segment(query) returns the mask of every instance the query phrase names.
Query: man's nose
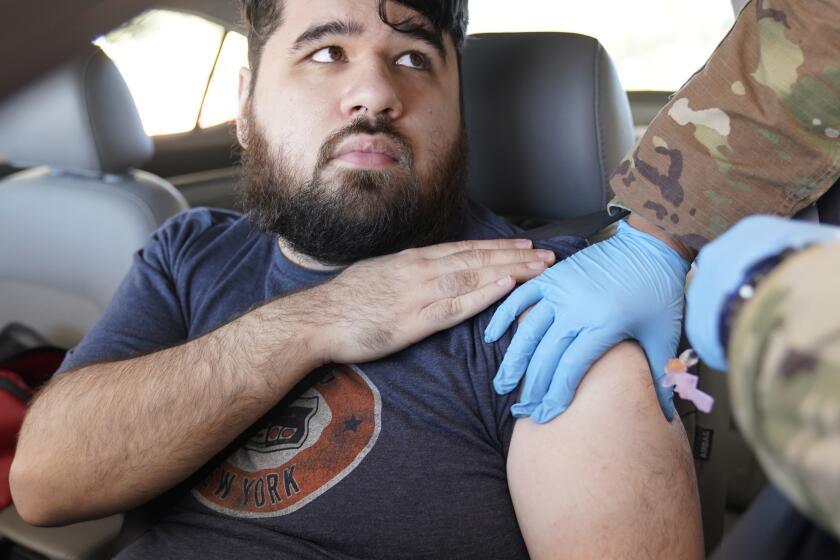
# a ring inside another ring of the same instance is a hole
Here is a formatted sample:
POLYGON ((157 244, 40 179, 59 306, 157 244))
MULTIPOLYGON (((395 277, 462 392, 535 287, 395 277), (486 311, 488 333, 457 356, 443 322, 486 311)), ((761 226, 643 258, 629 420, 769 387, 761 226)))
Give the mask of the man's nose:
POLYGON ((402 100, 390 68, 383 62, 378 61, 358 64, 349 75, 341 101, 341 112, 349 118, 354 118, 362 114, 375 118, 381 115, 386 116, 392 121, 398 119, 403 111, 402 100))

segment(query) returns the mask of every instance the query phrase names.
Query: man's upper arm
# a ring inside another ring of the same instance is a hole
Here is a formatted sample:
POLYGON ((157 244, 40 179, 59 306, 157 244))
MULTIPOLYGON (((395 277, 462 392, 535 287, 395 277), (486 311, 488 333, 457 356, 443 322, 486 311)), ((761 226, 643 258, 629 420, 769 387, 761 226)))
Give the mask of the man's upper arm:
POLYGON ((173 218, 151 235, 142 248, 133 255, 131 266, 103 312, 77 346, 69 351, 56 376, 94 363, 105 362, 137 356, 174 345, 186 339, 187 327, 175 287, 171 266, 172 256, 178 245, 192 231, 186 231, 190 216, 196 216, 194 212, 173 218))
POLYGON ((539 425, 526 418, 516 422, 507 462, 509 484, 519 524, 532 558, 701 558, 703 554, 702 532, 694 468, 684 429, 678 418, 669 424, 663 416, 657 401, 645 355, 637 345, 623 342, 595 363, 580 385, 572 405, 561 415, 545 425, 539 425))

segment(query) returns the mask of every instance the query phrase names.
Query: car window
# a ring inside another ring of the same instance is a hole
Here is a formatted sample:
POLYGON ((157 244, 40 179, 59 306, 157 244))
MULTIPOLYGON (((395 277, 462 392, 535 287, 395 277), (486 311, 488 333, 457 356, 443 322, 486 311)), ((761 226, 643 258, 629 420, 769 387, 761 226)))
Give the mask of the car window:
MULTIPOLYGON (((702 3, 667 0, 638 0, 618 3, 595 0, 583 4, 578 0, 520 0, 514 9, 502 2, 478 1, 471 3, 468 33, 534 31, 561 31, 581 33, 598 38, 612 56, 624 87, 630 91, 675 91, 703 64, 734 21, 729 0, 712 0, 702 3)), ((243 35, 199 16, 168 10, 150 10, 118 29, 95 41, 114 61, 125 78, 134 97, 146 132, 152 136, 179 133, 213 126, 235 119, 239 67, 247 66, 247 40, 243 35)))
POLYGON ((485 1, 471 2, 468 33, 530 31, 564 31, 584 34, 598 38, 611 56, 617 68, 623 86, 630 91, 675 91, 695 72, 701 67, 735 21, 730 0, 709 0, 705 2, 691 2, 687 0, 634 0, 630 2, 618 2, 603 0, 518 0, 515 5, 507 2, 485 1))
POLYGON ((239 71, 243 66, 247 66, 247 38, 241 34, 234 32, 228 32, 225 37, 213 74, 209 84, 199 120, 199 127, 204 128, 220 124, 232 120, 236 116, 238 100, 238 79, 239 71))
POLYGON ((223 26, 198 16, 167 10, 151 10, 139 16, 127 24, 95 41, 115 63, 123 75, 135 100, 146 132, 151 136, 184 132, 232 120, 236 114, 236 86, 239 68, 248 64, 244 36, 228 30, 223 26))

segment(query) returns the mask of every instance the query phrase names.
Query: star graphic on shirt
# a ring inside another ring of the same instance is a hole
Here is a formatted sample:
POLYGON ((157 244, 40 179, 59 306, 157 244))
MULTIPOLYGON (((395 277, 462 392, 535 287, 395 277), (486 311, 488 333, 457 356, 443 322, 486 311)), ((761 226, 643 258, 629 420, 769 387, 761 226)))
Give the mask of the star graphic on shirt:
POLYGON ((362 421, 358 420, 354 415, 349 419, 344 422, 344 431, 351 431, 356 432, 358 428, 362 421))

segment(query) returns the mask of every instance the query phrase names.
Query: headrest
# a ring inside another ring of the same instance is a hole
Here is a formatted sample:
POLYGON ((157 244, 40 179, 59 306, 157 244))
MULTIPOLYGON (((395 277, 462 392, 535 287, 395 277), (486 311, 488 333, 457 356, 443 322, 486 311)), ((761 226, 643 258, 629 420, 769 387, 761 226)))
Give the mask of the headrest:
POLYGON ((19 167, 44 165, 63 170, 85 172, 120 174, 147 161, 153 153, 153 143, 145 133, 136 107, 127 85, 114 64, 98 47, 91 45, 85 52, 26 87, 0 104, 0 157, 19 167))
POLYGON ((470 149, 469 186, 471 196, 500 215, 555 220, 568 219, 604 210, 611 196, 608 179, 614 168, 632 147, 634 132, 628 99, 609 56, 597 40, 585 36, 562 33, 475 34, 467 39, 462 59, 465 116, 470 149))

